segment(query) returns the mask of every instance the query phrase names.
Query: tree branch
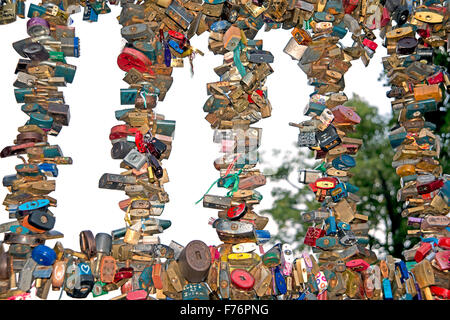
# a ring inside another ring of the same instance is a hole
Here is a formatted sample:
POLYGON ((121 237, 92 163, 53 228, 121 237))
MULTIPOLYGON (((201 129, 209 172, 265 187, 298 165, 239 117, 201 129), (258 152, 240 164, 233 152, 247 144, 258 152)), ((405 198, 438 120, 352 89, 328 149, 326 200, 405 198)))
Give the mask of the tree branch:
POLYGON ((298 190, 301 190, 301 188, 295 185, 291 182, 287 176, 286 175, 285 179, 290 185, 298 190))

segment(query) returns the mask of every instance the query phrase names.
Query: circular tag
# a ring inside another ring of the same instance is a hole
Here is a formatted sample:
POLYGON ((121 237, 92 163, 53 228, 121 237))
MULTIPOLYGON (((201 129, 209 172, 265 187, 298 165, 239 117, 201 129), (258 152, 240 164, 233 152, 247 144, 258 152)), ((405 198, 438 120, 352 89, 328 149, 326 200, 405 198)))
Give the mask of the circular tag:
POLYGON ((227 212, 227 217, 231 220, 236 220, 240 218, 245 214, 246 210, 246 208, 245 203, 241 203, 240 205, 229 208, 227 212))
POLYGON ((231 272, 231 273, 230 277, 233 284, 240 289, 245 290, 249 290, 254 287, 253 286, 255 282, 255 280, 251 274, 244 270, 240 269, 236 269, 231 272))
POLYGON ((124 48, 121 54, 117 57, 117 62, 120 69, 127 72, 133 68, 141 72, 153 73, 154 72, 150 69, 151 63, 150 59, 146 55, 139 51, 135 49, 131 48, 124 48))

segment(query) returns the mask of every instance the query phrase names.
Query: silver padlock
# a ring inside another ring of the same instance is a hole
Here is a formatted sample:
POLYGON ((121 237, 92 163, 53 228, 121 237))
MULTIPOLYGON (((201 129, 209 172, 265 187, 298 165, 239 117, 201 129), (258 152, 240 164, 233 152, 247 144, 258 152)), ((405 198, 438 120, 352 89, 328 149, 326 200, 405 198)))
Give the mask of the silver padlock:
POLYGON ((294 60, 300 60, 304 53, 307 48, 307 46, 302 45, 298 44, 296 40, 292 37, 287 44, 283 50, 283 52, 289 55, 294 60))
POLYGON ((33 272, 37 265, 37 262, 35 261, 30 257, 31 258, 28 258, 22 270, 20 271, 19 276, 19 280, 18 289, 22 290, 23 291, 27 291, 31 289, 31 287, 33 280, 33 272))
POLYGON ((145 155, 134 149, 127 154, 123 160, 126 164, 137 170, 140 170, 147 161, 147 157, 145 155))

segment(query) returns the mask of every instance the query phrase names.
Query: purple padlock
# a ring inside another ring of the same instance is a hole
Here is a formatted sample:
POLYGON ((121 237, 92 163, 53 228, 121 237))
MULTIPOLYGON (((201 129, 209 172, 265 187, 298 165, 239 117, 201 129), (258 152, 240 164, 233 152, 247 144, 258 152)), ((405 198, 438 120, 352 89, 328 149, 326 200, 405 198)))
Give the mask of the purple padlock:
POLYGON ((32 37, 46 36, 50 34, 50 27, 49 23, 45 19, 38 17, 33 17, 28 20, 27 25, 27 33, 32 37))
POLYGON ((418 224, 420 225, 423 219, 424 218, 412 217, 408 217, 408 223, 407 221, 408 226, 412 226, 413 225, 418 224))

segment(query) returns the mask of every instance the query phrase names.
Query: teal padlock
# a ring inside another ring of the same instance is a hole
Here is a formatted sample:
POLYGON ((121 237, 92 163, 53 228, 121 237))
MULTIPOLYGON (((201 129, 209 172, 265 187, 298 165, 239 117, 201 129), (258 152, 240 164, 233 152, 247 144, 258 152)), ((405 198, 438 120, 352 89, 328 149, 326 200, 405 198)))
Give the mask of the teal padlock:
POLYGON ((138 90, 137 89, 133 89, 129 88, 127 89, 120 89, 120 93, 121 105, 134 105, 138 92, 138 90))
POLYGON ((134 41, 133 43, 133 47, 135 48, 146 55, 153 63, 156 62, 156 51, 155 49, 150 43, 141 41, 134 41))
POLYGON ((30 18, 32 18, 36 16, 40 16, 39 17, 45 14, 46 12, 46 8, 44 7, 33 4, 30 4, 28 11, 27 17, 30 18))
POLYGON ((347 30, 345 27, 337 26, 333 26, 332 32, 331 35, 333 36, 337 36, 341 39, 343 39, 346 35, 348 31, 347 30))
POLYGON ((76 71, 76 66, 64 63, 58 62, 57 61, 55 68, 55 72, 54 76, 57 77, 64 77, 64 78, 67 83, 71 83, 73 82, 76 71))
POLYGON ((216 98, 214 95, 211 95, 207 100, 205 103, 203 107, 203 111, 206 112, 210 113, 215 111, 219 109, 220 108, 228 106, 229 103, 227 99, 216 98))
POLYGON ((185 300, 209 300, 209 292, 205 285, 202 283, 189 283, 184 286, 182 294, 182 299, 185 300))
POLYGON ((159 134, 166 136, 170 136, 172 137, 174 136, 176 121, 172 120, 157 120, 156 122, 157 126, 156 133, 159 134))
POLYGON ((334 15, 331 14, 327 12, 316 12, 313 16, 314 21, 319 22, 333 22, 335 19, 334 15))
POLYGON ((63 157, 62 151, 58 145, 55 145, 51 146, 47 146, 43 148, 44 157, 47 158, 63 157))
POLYGON ((24 103, 25 101, 25 95, 34 93, 32 88, 15 88, 14 91, 15 98, 17 103, 24 103))
POLYGON ((401 132, 399 133, 393 134, 389 134, 388 139, 389 137, 390 144, 393 149, 394 149, 401 145, 404 140, 406 139, 407 133, 408 132, 401 132))
POLYGON ((307 106, 305 107, 304 111, 304 115, 308 116, 312 116, 313 114, 318 115, 322 114, 322 113, 326 108, 326 106, 325 105, 313 102, 309 102, 307 106))
POLYGON ((39 104, 35 103, 28 103, 30 104, 25 104, 21 106, 21 111, 28 115, 29 115, 32 113, 46 113, 45 109, 42 108, 39 104))
POLYGON ((29 125, 36 125, 41 128, 44 129, 51 129, 52 127, 53 122, 53 118, 46 114, 38 113, 39 112, 35 112, 30 114, 30 118, 27 123, 29 125))

